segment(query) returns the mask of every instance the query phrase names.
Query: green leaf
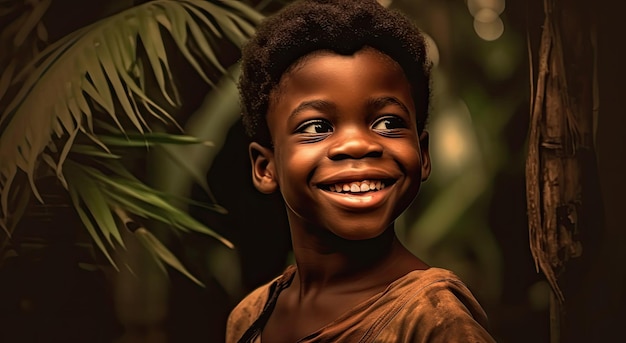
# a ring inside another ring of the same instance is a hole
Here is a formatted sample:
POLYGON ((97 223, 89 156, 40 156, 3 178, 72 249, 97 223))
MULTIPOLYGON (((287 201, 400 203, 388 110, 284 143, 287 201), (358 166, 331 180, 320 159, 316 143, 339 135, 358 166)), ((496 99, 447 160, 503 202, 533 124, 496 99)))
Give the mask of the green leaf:
POLYGON ((80 88, 84 91, 94 100, 105 109, 120 129, 124 130, 115 113, 113 98, 108 83, 107 78, 103 71, 97 56, 96 46, 100 44, 97 38, 93 38, 93 43, 85 46, 77 57, 76 64, 83 73, 79 74, 78 78, 74 78, 74 82, 80 82, 80 88), (91 81, 86 80, 87 75, 91 81))
MULTIPOLYGON (((163 3, 169 21, 166 21, 162 16, 158 16, 157 19, 165 28, 169 30, 180 51, 198 74, 210 85, 214 86, 213 82, 208 77, 205 73, 195 57, 191 53, 187 47, 187 29, 186 29, 189 19, 189 25, 193 25, 193 21, 187 12, 177 6, 171 6, 167 3, 163 3)), ((213 61, 217 61, 211 49, 211 55, 208 56, 209 60, 213 61)))
POLYGON ((254 24, 257 25, 266 17, 249 6, 239 1, 221 1, 221 3, 239 11, 241 13, 249 20, 254 24))
POLYGON ((17 60, 11 60, 0 75, 0 99, 2 98, 10 86, 13 81, 14 74, 17 62, 15 61, 17 60))
POLYGON ((71 199, 76 210, 83 224, 90 235, 98 247, 113 266, 117 271, 118 268, 101 239, 88 215, 83 209, 80 195, 78 194, 78 190, 74 188, 72 184, 70 184, 69 191, 71 199))
MULTIPOLYGON (((220 72, 225 73, 226 71, 225 69, 218 60, 215 54, 208 41, 205 37, 205 33, 200 29, 199 25, 192 20, 188 20, 188 25, 193 37, 198 45, 200 50, 213 64, 220 72)), ((197 10, 193 7, 188 7, 189 11, 196 13, 200 18, 204 18, 205 22, 209 22, 209 20, 201 15, 201 12, 197 10)), ((191 19, 191 15, 187 15, 189 19, 191 19)))
POLYGON ((121 194, 113 190, 103 190, 113 202, 122 207, 128 212, 143 218, 153 219, 165 224, 171 225, 171 219, 161 214, 167 214, 160 211, 159 207, 141 200, 121 194))
POLYGON ((139 228, 134 233, 141 243, 154 255, 167 264, 180 272, 197 284, 204 287, 204 284, 192 275, 182 264, 170 250, 157 239, 154 235, 144 228, 139 228))
POLYGON ((120 159, 121 157, 120 155, 116 155, 109 152, 103 151, 91 145, 83 144, 78 144, 76 143, 71 146, 70 152, 95 157, 105 158, 120 159))
POLYGON ((177 104, 169 95, 166 89, 166 79, 164 75, 164 71, 168 74, 167 80, 171 80, 171 76, 164 44, 161 35, 158 23, 155 19, 157 14, 161 13, 160 8, 156 7, 144 12, 140 12, 138 16, 139 24, 139 36, 146 50, 146 54, 150 63, 158 85, 167 101, 173 106, 177 104))
MULTIPOLYGON (((184 231, 194 231, 211 236, 230 248, 234 247, 232 243, 193 218, 186 212, 173 205, 168 199, 169 197, 166 193, 158 191, 146 185, 131 175, 122 167, 114 161, 109 161, 105 164, 110 170, 121 177, 113 176, 106 176, 101 173, 90 173, 91 177, 107 186, 105 189, 109 197, 114 200, 120 202, 130 212, 161 221, 178 229, 184 231), (133 209, 127 208, 132 205, 133 209)), ((215 207, 219 211, 222 207, 215 207)))
POLYGON ((27 20, 21 25, 20 29, 17 33, 14 38, 14 45, 18 46, 22 45, 25 39, 40 22, 43 15, 47 10, 50 5, 51 0, 44 0, 30 3, 31 6, 33 6, 33 10, 29 14, 27 20))
POLYGON ((109 202, 102 192, 101 187, 96 181, 101 180, 103 176, 101 172, 93 168, 82 166, 68 159, 66 166, 66 178, 68 181, 68 188, 73 188, 80 202, 85 204, 85 206, 93 218, 98 228, 103 234, 111 246, 114 247, 112 237, 123 247, 125 246, 112 213, 109 202))
MULTIPOLYGON (((208 78, 196 59, 187 48, 189 40, 193 40, 205 58, 221 71, 225 71, 200 25, 207 27, 209 32, 217 36, 224 34, 239 45, 246 37, 241 28, 249 29, 245 22, 257 20, 258 16, 241 4, 231 4, 229 10, 204 1, 176 1, 157 0, 148 2, 94 23, 62 38, 43 51, 35 61, 23 70, 33 70, 0 118, 0 160, 26 172, 35 196, 41 200, 34 183, 36 161, 47 145, 54 133, 59 136, 73 132, 77 126, 83 132, 92 132, 92 114, 84 94, 103 107, 122 133, 127 130, 115 110, 113 93, 121 106, 123 115, 127 117, 136 131, 145 132, 146 122, 136 106, 134 97, 138 97, 151 114, 165 117, 174 123, 174 119, 164 110, 160 108, 142 86, 136 84, 130 72, 135 71, 136 51, 136 40, 141 39, 147 48, 147 55, 163 96, 174 101, 167 93, 166 80, 173 80, 160 30, 164 28, 171 34, 179 49, 198 73, 213 86, 213 81, 208 78), (246 18, 242 20, 235 12, 239 13, 246 18)), ((1 168, 0 172, 5 180, 13 179, 8 173, 18 172, 16 168, 1 168)), ((13 81, 3 75, 2 88, 13 81)), ((14 78, 23 78, 25 74, 19 72, 14 78)), ((11 183, 4 183, 2 187, 10 187, 11 183)))
MULTIPOLYGON (((210 145, 214 144, 191 136, 152 133, 145 116, 151 115, 167 124, 179 125, 174 118, 158 104, 163 97, 172 104, 179 102, 163 36, 169 33, 182 54, 198 74, 213 88, 215 80, 208 77, 199 61, 207 62, 221 72, 227 72, 217 56, 214 37, 230 39, 239 46, 247 39, 262 16, 242 3, 228 0, 219 6, 203 0, 156 0, 147 2, 84 27, 56 41, 43 50, 36 59, 18 71, 15 66, 9 65, 0 78, 0 102, 4 104, 0 119, 0 197, 2 212, 0 225, 6 229, 11 216, 12 189, 18 192, 28 190, 13 186, 17 173, 24 172, 33 194, 39 201, 43 201, 35 185, 40 173, 57 172, 57 177, 67 189, 78 214, 95 243, 115 267, 102 236, 112 246, 116 242, 124 246, 111 211, 112 204, 128 205, 134 214, 168 223, 176 230, 200 232, 212 236, 232 248, 232 244, 175 206, 173 202, 183 199, 150 188, 132 176, 119 162, 120 156, 111 153, 107 145, 122 147, 164 145, 210 145), (70 152, 92 158, 111 175, 106 175, 99 169, 81 165, 71 159, 70 152), (161 90, 150 95, 145 84, 147 70, 151 70, 161 90), (137 51, 139 39, 143 44, 149 65, 144 68, 137 51), (14 98, 8 100, 6 90, 13 85, 21 86, 14 98), (95 117, 97 111, 106 112, 108 122, 99 122, 95 117), (76 138, 80 132, 90 139, 92 146, 76 138), (110 135, 97 136, 93 130, 105 129, 110 135), (60 141, 65 143, 58 153, 51 149, 60 141), (199 51, 190 51, 188 46, 197 46, 199 51)), ((18 39, 38 25, 33 19, 40 14, 35 13, 21 29, 18 39)), ((205 204, 207 208, 223 213, 224 209, 216 204, 205 204)), ((50 0, 44 0, 39 6, 48 5, 50 0)), ((162 258, 168 255, 159 250, 162 258)))
POLYGON ((176 135, 156 132, 154 133, 147 133, 142 135, 138 134, 129 134, 125 136, 103 135, 99 135, 98 138, 105 144, 110 146, 133 147, 145 147, 162 144, 181 145, 200 144, 206 146, 213 146, 213 143, 199 139, 195 137, 186 135, 176 135))
POLYGON ((126 74, 126 70, 121 70, 116 66, 113 54, 119 53, 117 44, 109 39, 112 32, 113 28, 108 27, 104 29, 102 38, 96 47, 96 51, 99 62, 104 70, 122 108, 136 129, 143 133, 144 130, 138 118, 139 114, 134 111, 129 99, 127 95, 126 86, 121 79, 120 74, 126 74))
MULTIPOLYGON (((212 14, 212 16, 223 30, 224 34, 234 43, 238 46, 241 46, 248 38, 242 34, 240 29, 230 20, 230 13, 210 2, 206 1, 201 2, 193 2, 193 5, 199 7, 212 14)), ((194 13, 198 13, 200 12, 194 9, 193 10, 194 13)), ((188 8, 192 8, 191 6, 188 8)))
POLYGON ((69 138, 64 145, 63 149, 59 157, 59 160, 57 164, 56 171, 57 178, 61 181, 65 188, 67 188, 67 182, 63 174, 62 175, 63 164, 68 155, 70 150, 77 135, 79 131, 77 127, 71 134, 69 138))

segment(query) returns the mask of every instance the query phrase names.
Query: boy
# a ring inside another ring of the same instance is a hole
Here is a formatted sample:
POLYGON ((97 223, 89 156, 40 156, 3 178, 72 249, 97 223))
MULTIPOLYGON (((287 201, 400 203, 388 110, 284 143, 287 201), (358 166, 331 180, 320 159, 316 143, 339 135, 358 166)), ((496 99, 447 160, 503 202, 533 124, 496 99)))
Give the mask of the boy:
POLYGON ((486 329, 486 315, 470 292, 455 275, 446 270, 430 267, 402 246, 394 233, 394 221, 414 200, 421 184, 430 174, 428 134, 424 129, 429 107, 430 79, 423 38, 418 31, 404 16, 384 8, 373 0, 304 0, 290 5, 264 22, 244 49, 240 87, 243 105, 243 121, 252 140, 249 146, 254 186, 263 193, 280 192, 285 202, 296 264, 286 269, 283 275, 248 295, 230 314, 227 327, 227 342, 493 342, 486 329))

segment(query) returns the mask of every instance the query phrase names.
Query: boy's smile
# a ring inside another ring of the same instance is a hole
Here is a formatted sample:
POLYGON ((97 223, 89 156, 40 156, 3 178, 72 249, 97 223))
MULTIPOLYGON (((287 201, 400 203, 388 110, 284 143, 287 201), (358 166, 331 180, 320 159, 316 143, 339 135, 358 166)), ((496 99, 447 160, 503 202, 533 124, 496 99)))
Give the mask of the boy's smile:
POLYGON ((340 171, 338 174, 322 175, 323 179, 319 182, 313 180, 319 189, 327 192, 328 200, 336 202, 338 206, 343 206, 348 211, 356 212, 361 211, 367 211, 378 202, 384 200, 383 196, 395 182, 396 178, 384 170, 378 168, 363 166, 340 171))
POLYGON ((265 148, 255 143, 251 144, 255 183, 260 190, 270 192, 277 187, 281 192, 285 201, 292 230, 303 230, 310 233, 330 232, 345 239, 357 240, 377 237, 390 227, 399 214, 408 207, 418 192, 421 181, 426 179, 430 171, 426 132, 418 136, 414 103, 411 97, 411 88, 400 66, 388 56, 367 47, 347 56, 325 51, 315 52, 306 56, 285 72, 278 87, 273 91, 267 116, 267 123, 272 137, 273 149, 265 148))

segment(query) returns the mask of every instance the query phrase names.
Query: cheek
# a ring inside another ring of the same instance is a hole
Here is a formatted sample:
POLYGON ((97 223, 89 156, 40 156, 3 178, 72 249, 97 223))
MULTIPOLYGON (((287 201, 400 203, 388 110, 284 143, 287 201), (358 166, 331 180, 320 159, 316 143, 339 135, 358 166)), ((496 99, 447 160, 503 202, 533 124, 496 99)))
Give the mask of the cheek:
POLYGON ((414 144, 406 144, 404 145, 396 146, 390 151, 395 157, 398 162, 403 165, 408 169, 414 169, 416 168, 421 169, 421 152, 418 145, 414 144))
POLYGON ((319 160, 319 156, 303 148, 301 152, 297 149, 291 148, 276 150, 276 169, 278 178, 277 182, 284 192, 292 192, 296 189, 301 189, 306 185, 313 163, 319 160))
POLYGON ((315 167, 325 156, 323 149, 307 144, 288 144, 289 147, 281 151, 281 163, 284 171, 288 173, 294 173, 294 175, 300 175, 303 173, 309 174, 315 167))

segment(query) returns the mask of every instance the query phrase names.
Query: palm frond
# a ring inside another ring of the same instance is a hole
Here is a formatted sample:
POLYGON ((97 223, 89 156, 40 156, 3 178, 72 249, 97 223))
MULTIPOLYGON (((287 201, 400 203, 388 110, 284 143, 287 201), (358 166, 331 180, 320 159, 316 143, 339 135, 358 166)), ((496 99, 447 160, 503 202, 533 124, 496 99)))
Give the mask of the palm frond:
MULTIPOLYGON (((224 1, 219 4, 196 0, 173 1, 159 0, 146 3, 102 20, 75 32, 56 42, 41 53, 31 66, 34 70, 26 80, 17 95, 8 105, 0 118, 0 184, 2 199, 6 199, 16 172, 22 169, 27 175, 34 195, 42 201, 35 185, 35 171, 40 156, 50 141, 52 135, 63 136, 81 130, 92 134, 92 101, 104 109, 122 133, 129 129, 121 124, 121 114, 132 123, 133 130, 143 133, 150 130, 135 103, 136 98, 157 118, 174 123, 174 119, 147 94, 143 84, 137 81, 137 55, 138 41, 142 41, 162 95, 173 105, 177 101, 167 90, 174 89, 165 49, 162 43, 161 31, 169 33, 180 51, 199 74, 208 82, 212 82, 206 74, 199 60, 188 48, 191 41, 198 47, 204 58, 219 70, 224 70, 206 36, 207 32, 225 36, 236 44, 242 44, 252 31, 254 25, 261 17, 253 11, 234 1, 224 1), (122 110, 122 114, 115 111, 116 100, 122 110)), ((3 220, 7 215, 7 204, 2 202, 3 220)))
MULTIPOLYGON (((171 145, 213 146, 211 141, 184 134, 174 135, 151 131, 148 118, 178 126, 174 117, 158 104, 161 98, 170 106, 177 106, 179 101, 163 35, 169 35, 177 48, 196 72, 212 87, 216 81, 209 77, 208 69, 226 73, 213 44, 225 38, 238 46, 246 41, 263 16, 239 1, 153 0, 82 28, 51 44, 37 55, 32 63, 9 63, 0 76, 0 225, 9 237, 31 194, 43 202, 35 184, 39 176, 53 174, 67 190, 77 213, 94 242, 113 266, 117 268, 110 252, 117 247, 124 247, 120 223, 120 211, 135 217, 163 223, 172 229, 184 232, 193 231, 209 235, 231 248, 232 244, 173 204, 185 201, 193 205, 200 205, 188 199, 151 188, 132 175, 122 164, 123 154, 116 152, 139 147, 167 147, 171 145), (144 81, 150 69, 158 87, 157 94, 150 94, 144 81), (140 46, 147 57, 145 61, 138 58, 140 46), (25 175, 28 185, 15 181, 25 175), (7 92, 8 88, 18 86, 17 92, 7 92)), ((153 255, 161 267, 166 263, 200 284, 156 237, 142 226, 134 234, 153 255)), ((45 36, 39 25, 30 20, 19 39, 36 26, 38 36, 45 36)), ((211 210, 225 214, 225 209, 216 204, 202 204, 211 210)), ((41 17, 41 10, 32 17, 41 17)))
POLYGON ((99 140, 108 146, 137 147, 147 147, 160 144, 193 145, 213 146, 213 142, 202 140, 196 137, 182 134, 175 135, 158 132, 149 132, 151 133, 140 134, 114 135, 98 135, 99 140))
MULTIPOLYGON (((78 163, 68 158, 64 172, 72 202, 91 237, 113 266, 116 266, 109 252, 117 246, 125 247, 114 214, 122 207, 124 212, 137 217, 160 222, 183 232, 194 231, 214 237, 228 247, 232 248, 233 244, 201 223, 192 218, 188 214, 172 204, 172 200, 168 194, 156 190, 148 186, 136 178, 124 168, 120 161, 112 159, 98 161, 101 168, 97 168, 78 163), (101 170, 106 168, 106 173, 101 170)), ((150 252, 197 282, 167 248, 144 228, 142 233, 134 232, 150 252)), ((223 208, 213 205, 212 210, 223 212, 223 208)))
POLYGON ((165 246, 149 231, 144 228, 138 228, 134 233, 136 238, 140 241, 149 252, 154 259, 156 263, 160 266, 162 270, 166 271, 161 261, 166 263, 186 276, 191 280, 200 286, 204 286, 204 284, 196 278, 188 271, 174 254, 165 246))
POLYGON ((48 34, 42 18, 50 6, 52 0, 41 0, 43 1, 17 2, 2 3, 0 7, 0 20, 6 24, 3 28, 0 34, 0 47, 3 52, 0 56, 0 98, 2 98, 11 85, 20 82, 20 78, 15 77, 17 72, 33 58, 40 50, 40 44, 48 41, 48 34))

